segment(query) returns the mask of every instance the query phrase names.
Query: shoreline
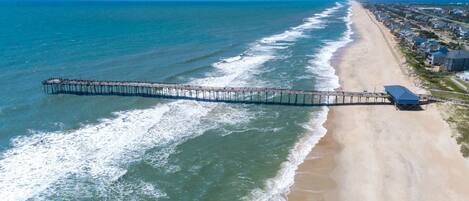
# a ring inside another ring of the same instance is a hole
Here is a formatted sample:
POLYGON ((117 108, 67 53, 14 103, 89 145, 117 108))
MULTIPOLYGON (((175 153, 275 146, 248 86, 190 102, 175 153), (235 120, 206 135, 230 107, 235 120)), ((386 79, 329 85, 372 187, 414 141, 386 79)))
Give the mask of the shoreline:
MULTIPOLYGON (((255 200, 285 200, 292 186, 299 166, 311 157, 310 154, 317 145, 323 139, 327 132, 325 125, 330 115, 329 108, 325 107, 319 111, 311 114, 309 123, 304 125, 307 131, 295 144, 290 151, 286 161, 282 163, 280 168, 275 177, 268 179, 265 183, 264 189, 256 189, 250 193, 250 199, 255 200)), ((347 14, 343 19, 346 25, 346 29, 337 40, 326 41, 324 46, 321 47, 319 52, 313 59, 309 60, 310 65, 309 68, 315 67, 313 74, 318 70, 321 73, 317 75, 319 84, 315 85, 315 90, 334 90, 340 87, 339 82, 339 78, 337 75, 336 70, 333 66, 335 62, 339 60, 338 53, 353 41, 353 31, 351 19, 352 12, 351 8, 347 8, 347 14)), ((339 9, 345 6, 337 2, 333 9, 339 9)), ((326 9, 327 12, 332 9, 326 9)))
MULTIPOLYGON (((333 121, 335 112, 333 108, 329 108, 326 118, 322 126, 326 131, 324 135, 315 145, 312 150, 307 156, 303 162, 298 168, 295 173, 294 183, 284 197, 287 200, 299 201, 308 200, 323 200, 327 197, 327 200, 337 200, 335 193, 336 183, 334 178, 330 175, 336 165, 335 156, 339 151, 341 147, 333 135, 334 131, 333 121), (327 190, 327 194, 323 192, 327 190)), ((355 32, 355 25, 351 22, 350 27, 351 34, 350 37, 351 40, 344 46, 336 50, 330 60, 330 63, 333 68, 338 79, 339 85, 338 89, 342 88, 342 81, 340 78, 340 68, 336 67, 342 62, 342 58, 348 48, 360 40, 360 36, 355 32)))
POLYGON ((335 155, 339 153, 341 146, 333 136, 334 128, 332 119, 334 119, 334 112, 331 108, 327 115, 327 119, 322 126, 327 130, 325 135, 321 138, 299 167, 295 173, 295 180, 293 186, 291 186, 290 190, 286 196, 286 200, 298 201, 311 200, 338 200, 336 192, 337 185, 336 180, 331 174, 336 166, 338 165, 335 159, 335 155))
MULTIPOLYGON (((375 106, 331 107, 324 126, 327 130, 326 134, 319 142, 298 169, 295 176, 295 181, 287 196, 289 200, 422 200, 469 200, 469 191, 464 190, 464 184, 469 178, 469 168, 461 154, 450 129, 435 105, 431 105, 419 112, 397 111, 393 107, 375 106), (399 127, 402 132, 392 131, 399 127), (410 121, 415 125, 408 125, 410 121)), ((415 78, 409 77, 403 64, 403 57, 395 48, 395 42, 387 29, 383 28, 373 17, 365 15, 369 12, 354 0, 352 4, 353 14, 352 21, 353 41, 334 55, 333 65, 339 78, 340 88, 348 90, 380 90, 384 84, 399 84, 420 92, 424 90, 415 86, 415 78)))
MULTIPOLYGON (((311 190, 306 186, 314 186, 317 188, 321 188, 321 186, 326 186, 326 188, 333 188, 335 185, 332 179, 322 176, 328 174, 327 170, 330 169, 330 164, 334 164, 333 154, 338 145, 334 139, 328 134, 334 128, 326 125, 330 124, 330 120, 333 113, 330 108, 328 108, 322 124, 318 125, 324 132, 309 151, 303 158, 301 163, 297 166, 293 176, 294 178, 294 182, 281 197, 283 199, 289 200, 293 187, 299 184, 305 187, 305 189, 300 189, 303 187, 296 187, 295 190, 304 190, 310 193, 316 193, 315 190, 311 190), (298 175, 305 175, 309 178, 303 182, 296 181, 298 175), (311 168, 320 170, 317 172, 310 172, 306 170, 311 168), (305 161, 312 161, 317 161, 310 165, 305 161), (299 168, 304 168, 304 172, 299 168)), ((325 62, 327 68, 332 69, 331 74, 329 79, 336 79, 334 85, 336 86, 329 85, 327 90, 335 90, 341 87, 338 73, 338 69, 334 67, 340 62, 341 55, 347 47, 354 43, 356 38, 353 25, 351 18, 353 14, 351 8, 347 9, 348 14, 344 19, 347 28, 338 40, 326 43, 328 44, 322 48, 323 52, 327 52, 326 54, 328 59, 317 64, 323 68, 325 62)), ((318 59, 322 60, 324 57, 318 59)), ((303 198, 299 200, 304 200, 303 198)))
MULTIPOLYGON (((337 185, 335 177, 331 175, 337 164, 335 160, 335 155, 337 155, 341 149, 341 146, 333 135, 334 131, 334 127, 333 125, 335 113, 334 108, 329 108, 326 119, 322 127, 326 129, 326 133, 316 144, 295 173, 295 181, 285 196, 286 200, 299 201, 310 200, 314 201, 319 200, 338 200, 336 192, 337 185)), ((340 68, 336 67, 342 62, 342 58, 348 48, 360 40, 360 36, 356 33, 354 24, 351 24, 351 29, 352 33, 351 37, 352 41, 345 46, 338 49, 332 57, 330 62, 334 69, 336 74, 339 78, 339 89, 343 87, 340 77, 340 68)))

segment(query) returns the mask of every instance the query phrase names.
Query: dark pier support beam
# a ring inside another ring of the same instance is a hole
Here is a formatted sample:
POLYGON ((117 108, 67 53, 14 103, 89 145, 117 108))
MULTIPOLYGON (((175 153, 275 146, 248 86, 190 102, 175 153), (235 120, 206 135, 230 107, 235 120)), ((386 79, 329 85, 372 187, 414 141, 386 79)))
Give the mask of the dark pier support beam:
POLYGON ((356 92, 320 91, 310 91, 266 88, 253 88, 241 87, 237 88, 229 87, 210 87, 174 84, 168 84, 145 82, 121 82, 107 81, 85 80, 69 80, 56 78, 43 81, 43 91, 47 94, 67 94, 90 95, 116 95, 133 96, 156 97, 182 98, 197 99, 207 101, 219 101, 248 103, 271 104, 308 105, 335 105, 340 104, 371 103, 375 104, 380 102, 385 103, 389 102, 387 95, 382 93, 356 92))

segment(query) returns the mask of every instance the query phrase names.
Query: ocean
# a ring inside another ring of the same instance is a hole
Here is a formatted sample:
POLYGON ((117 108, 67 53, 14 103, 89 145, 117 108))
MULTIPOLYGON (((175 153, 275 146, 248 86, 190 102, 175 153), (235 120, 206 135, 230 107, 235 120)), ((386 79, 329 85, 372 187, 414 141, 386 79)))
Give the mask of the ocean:
POLYGON ((273 87, 314 90, 332 90, 340 86, 332 64, 335 52, 352 41, 351 14, 349 1, 316 0, 292 2, 0 2, 0 84, 2 88, 0 99, 0 194, 3 200, 214 200, 284 200, 283 195, 293 183, 295 170, 327 130, 321 126, 326 120, 328 109, 324 107, 308 107, 215 103, 135 97, 87 96, 62 95, 50 96, 42 92, 41 81, 50 77, 116 80, 137 80, 217 86, 273 87))

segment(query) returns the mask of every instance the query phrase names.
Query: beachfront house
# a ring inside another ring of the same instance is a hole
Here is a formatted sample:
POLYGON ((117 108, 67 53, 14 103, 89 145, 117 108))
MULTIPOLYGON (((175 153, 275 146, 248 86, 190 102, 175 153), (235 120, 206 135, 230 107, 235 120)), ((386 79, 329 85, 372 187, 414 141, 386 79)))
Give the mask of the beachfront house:
POLYGON ((447 23, 444 22, 439 20, 433 20, 435 21, 431 21, 431 25, 433 29, 441 30, 445 28, 446 28, 447 24, 447 23))
POLYGON ((407 20, 405 21, 404 22, 401 27, 403 29, 407 29, 405 30, 410 29, 412 28, 412 24, 407 20))
POLYGON ((434 65, 442 65, 444 63, 446 56, 446 54, 441 52, 435 52, 431 54, 431 64, 434 65))
POLYGON ((460 9, 452 9, 450 12, 451 14, 459 16, 467 16, 467 15, 464 10, 460 9))
POLYGON ((389 26, 388 26, 391 31, 391 32, 395 33, 401 28, 401 24, 396 22, 390 22, 389 26))
POLYGON ((464 39, 469 39, 469 28, 459 27, 459 36, 464 39))
POLYGON ((405 13, 405 17, 406 19, 413 18, 413 14, 411 12, 407 11, 405 13))
POLYGON ((438 66, 443 64, 445 61, 446 56, 448 53, 448 51, 444 52, 446 51, 437 51, 439 52, 435 52, 431 53, 430 63, 433 65, 438 65, 438 66))
POLYGON ((438 51, 430 53, 429 59, 431 64, 434 65, 442 65, 444 62, 448 52, 450 51, 444 46, 441 46, 438 50, 438 51))
POLYGON ((423 15, 417 15, 419 16, 415 17, 416 20, 421 22, 425 23, 429 21, 430 17, 423 15))
POLYGON ((440 45, 438 41, 434 39, 430 39, 420 44, 419 46, 423 51, 426 55, 430 54, 430 53, 438 51, 440 47, 440 45))
POLYGON ((399 34, 399 38, 401 38, 401 39, 406 37, 407 36, 412 35, 413 32, 409 29, 403 29, 401 30, 400 30, 399 34))
POLYGON ((411 40, 412 47, 416 48, 420 46, 422 44, 427 41, 427 39, 423 37, 413 37, 411 38, 412 42, 411 40))
POLYGON ((429 57, 431 53, 438 51, 440 47, 439 42, 434 39, 428 39, 418 45, 416 51, 421 55, 427 57, 429 57))
POLYGON ((379 10, 376 14, 377 20, 381 22, 382 22, 386 21, 390 18, 388 14, 380 11, 379 10))
POLYGON ((453 23, 452 23, 448 24, 448 26, 449 30, 453 32, 454 34, 458 35, 459 33, 460 25, 453 23))
POLYGON ((452 51, 448 52, 445 58, 443 65, 445 70, 450 71, 460 71, 469 70, 469 51, 465 50, 454 50, 456 51, 452 51))

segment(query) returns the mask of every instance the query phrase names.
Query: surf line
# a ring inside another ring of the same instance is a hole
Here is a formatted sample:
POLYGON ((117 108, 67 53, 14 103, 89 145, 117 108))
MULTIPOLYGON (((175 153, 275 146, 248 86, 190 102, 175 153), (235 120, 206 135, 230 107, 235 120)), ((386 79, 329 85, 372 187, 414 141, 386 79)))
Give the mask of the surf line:
MULTIPOLYGON (((286 196, 289 192, 291 187, 294 183, 294 179, 299 165, 303 163, 304 160, 321 138, 325 135, 327 131, 323 124, 326 122, 329 109, 324 106, 322 110, 311 114, 310 121, 303 125, 306 132, 291 149, 287 158, 281 165, 275 177, 268 179, 262 189, 260 188, 253 189, 250 194, 246 197, 246 200, 263 201, 274 200, 279 201, 283 201, 287 200, 286 196)), ((351 17, 352 15, 351 2, 349 2, 347 16, 343 18, 347 28, 338 40, 326 42, 325 46, 318 52, 317 52, 307 68, 308 72, 318 79, 320 84, 315 86, 315 90, 333 90, 339 86, 338 78, 333 67, 330 63, 333 56, 336 51, 345 46, 352 41, 351 37, 353 33, 351 25, 351 17)), ((343 7, 341 3, 336 3, 336 10, 343 7)))
MULTIPOLYGON (((90 185, 106 185, 116 181, 127 173, 125 167, 131 162, 141 157, 148 149, 163 145, 171 147, 189 138, 198 136, 214 125, 201 125, 201 118, 206 115, 215 107, 204 104, 197 104, 187 101, 176 101, 165 104, 160 104, 148 109, 133 110, 116 113, 116 118, 101 119, 99 123, 92 125, 85 125, 76 130, 51 132, 35 132, 28 136, 12 138, 12 147, 4 152, 0 158, 0 193, 5 200, 26 200, 34 197, 60 194, 57 190, 66 190, 69 183, 74 181, 73 177, 87 178, 91 179, 90 185)), ((198 84, 206 86, 225 86, 231 84, 242 86, 247 84, 240 78, 246 75, 249 70, 257 68, 273 58, 276 49, 285 48, 292 43, 280 44, 285 41, 294 41, 303 36, 306 30, 321 28, 322 19, 338 9, 339 5, 334 6, 305 20, 303 24, 289 29, 283 33, 261 39, 253 44, 241 55, 223 60, 214 64, 214 68, 223 74, 219 76, 194 80, 191 84, 198 84)), ((163 159, 157 163, 165 164, 164 160, 171 152, 171 148, 168 153, 161 153, 163 159)), ((237 120, 234 116, 231 120, 237 120)))

